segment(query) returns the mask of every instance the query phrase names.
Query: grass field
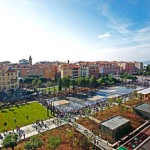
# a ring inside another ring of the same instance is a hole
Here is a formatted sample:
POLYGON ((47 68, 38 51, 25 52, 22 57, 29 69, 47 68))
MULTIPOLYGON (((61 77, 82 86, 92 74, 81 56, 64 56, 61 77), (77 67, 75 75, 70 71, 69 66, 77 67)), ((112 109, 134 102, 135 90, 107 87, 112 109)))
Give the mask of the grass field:
MULTIPOLYGON (((45 88, 38 88, 38 91, 45 91, 47 94, 49 91, 49 87, 45 88)), ((50 87, 50 92, 53 93, 54 91, 54 87, 50 87)), ((55 91, 58 91, 58 86, 55 86, 55 91)))
MULTIPOLYGON (((20 127, 30 124, 36 121, 36 120, 40 120, 50 118, 47 115, 47 109, 37 102, 32 102, 34 103, 30 103, 20 106, 16 107, 12 107, 8 109, 4 109, 0 110, 0 132, 3 132, 4 130, 4 126, 3 123, 6 122, 7 124, 7 126, 5 128, 8 130, 15 129, 16 127, 16 125, 20 127), (14 118, 16 118, 16 122, 14 122, 14 118), (29 116, 28 118, 25 116, 29 116)), ((49 116, 52 117, 50 114, 49 112, 49 116)))

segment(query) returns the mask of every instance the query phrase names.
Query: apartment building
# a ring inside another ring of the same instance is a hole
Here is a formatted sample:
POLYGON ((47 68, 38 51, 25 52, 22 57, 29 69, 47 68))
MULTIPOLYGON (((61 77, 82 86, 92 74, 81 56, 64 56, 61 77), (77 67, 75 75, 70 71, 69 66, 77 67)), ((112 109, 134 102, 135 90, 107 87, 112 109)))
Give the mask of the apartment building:
POLYGON ((6 90, 15 89, 19 88, 19 82, 18 71, 11 68, 12 67, 6 66, 2 66, 4 67, 0 68, 0 90, 6 90))
POLYGON ((44 72, 43 78, 44 77, 48 79, 54 80, 56 75, 58 78, 58 66, 52 65, 45 65, 43 66, 44 72))
POLYGON ((136 71, 135 67, 135 63, 133 62, 118 62, 116 63, 120 66, 120 70, 123 74, 124 73, 134 74, 136 71))
POLYGON ((143 63, 141 62, 134 62, 135 64, 135 70, 138 74, 139 73, 143 72, 143 63))
POLYGON ((80 76, 83 77, 89 77, 89 66, 87 65, 81 65, 80 68, 80 76))
POLYGON ((64 76, 69 76, 73 79, 79 78, 80 76, 80 66, 75 64, 63 64, 59 66, 59 70, 61 75, 61 78, 66 77, 64 76))
POLYGON ((103 75, 116 75, 120 74, 121 71, 119 66, 117 66, 119 65, 114 62, 100 62, 98 63, 99 65, 99 73, 103 75))
POLYGON ((90 64, 89 67, 89 77, 95 76, 93 77, 98 78, 99 72, 99 65, 95 64, 90 64))

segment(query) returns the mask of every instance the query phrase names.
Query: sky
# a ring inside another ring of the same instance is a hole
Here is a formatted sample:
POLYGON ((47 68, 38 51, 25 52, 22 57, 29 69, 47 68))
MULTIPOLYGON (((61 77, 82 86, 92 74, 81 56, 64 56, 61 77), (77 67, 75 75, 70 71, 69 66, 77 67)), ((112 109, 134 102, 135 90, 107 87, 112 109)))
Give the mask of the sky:
POLYGON ((150 0, 0 0, 0 53, 1 51, 0 61, 6 61, 17 62, 21 59, 28 59, 31 54, 34 63, 40 61, 57 61, 55 60, 64 61, 81 61, 79 60, 88 61, 111 61, 115 60, 120 61, 120 60, 127 61, 141 61, 150 60, 150 0))

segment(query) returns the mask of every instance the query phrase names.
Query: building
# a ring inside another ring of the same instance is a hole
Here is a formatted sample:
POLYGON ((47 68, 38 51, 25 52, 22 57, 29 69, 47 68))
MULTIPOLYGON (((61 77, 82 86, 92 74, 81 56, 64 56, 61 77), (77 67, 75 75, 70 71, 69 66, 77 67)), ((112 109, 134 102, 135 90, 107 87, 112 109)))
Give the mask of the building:
POLYGON ((0 68, 0 90, 7 90, 14 89, 14 90, 19 88, 19 81, 18 70, 15 70, 8 66, 2 66, 4 67, 0 68))
POLYGON ((141 90, 137 92, 138 94, 142 95, 144 99, 150 99, 150 88, 146 88, 146 89, 141 90))
POLYGON ((20 77, 22 77, 23 78, 32 76, 37 77, 43 77, 44 75, 44 69, 42 68, 38 68, 34 66, 27 68, 21 68, 20 71, 20 77))
POLYGON ((32 58, 30 54, 29 60, 29 64, 32 65, 32 58))
POLYGON ((89 77, 95 76, 93 77, 98 78, 99 72, 99 66, 96 64, 90 64, 89 67, 89 77))
POLYGON ((89 77, 89 66, 87 65, 81 65, 80 68, 80 76, 83 77, 89 77))
POLYGON ((120 68, 117 63, 113 62, 99 62, 99 73, 102 75, 116 75, 120 74, 120 68))
POLYGON ((61 78, 65 78, 63 77, 68 76, 72 78, 70 79, 75 79, 80 77, 80 66, 75 64, 63 64, 59 66, 59 70, 61 75, 61 78))
POLYGON ((45 65, 44 67, 43 65, 44 71, 44 75, 42 76, 48 79, 54 80, 56 76, 58 78, 59 78, 58 71, 58 67, 54 65, 45 65))
POLYGON ((135 64, 135 69, 136 73, 142 73, 143 71, 143 63, 141 62, 134 62, 135 64))
POLYGON ((19 59, 19 64, 29 64, 29 61, 25 59, 21 59, 20 61, 19 59))
POLYGON ((117 62, 117 63, 120 67, 120 72, 125 73, 134 74, 136 71, 135 67, 135 63, 133 62, 117 62))
POLYGON ((150 104, 146 103, 141 104, 139 105, 134 107, 135 112, 139 115, 143 117, 143 118, 150 119, 150 104))
POLYGON ((124 118, 120 116, 116 116, 114 117, 113 117, 100 123, 100 128, 102 132, 102 133, 106 134, 106 135, 111 137, 114 140, 112 141, 116 141, 128 134, 131 130, 130 120, 129 122, 129 120, 124 118))
POLYGON ((59 66, 59 70, 61 75, 61 78, 63 78, 67 76, 71 77, 72 74, 71 69, 68 64, 64 64, 59 66))

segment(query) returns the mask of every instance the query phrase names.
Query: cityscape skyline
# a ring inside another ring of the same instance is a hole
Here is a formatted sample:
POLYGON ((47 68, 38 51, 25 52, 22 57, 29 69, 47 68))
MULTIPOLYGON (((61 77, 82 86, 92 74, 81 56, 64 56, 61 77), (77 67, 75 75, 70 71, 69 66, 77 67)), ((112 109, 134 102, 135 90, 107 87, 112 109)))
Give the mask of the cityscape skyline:
POLYGON ((0 47, 2 54, 0 61, 5 61, 9 60, 12 62, 17 62, 21 59, 28 59, 30 54, 33 58, 33 63, 40 61, 56 61, 54 60, 65 61, 69 60, 76 61, 96 61, 100 60, 105 61, 114 61, 112 60, 121 61, 145 61, 149 60, 148 56, 150 55, 150 36, 149 38, 150 30, 150 12, 149 8, 150 4, 149 0, 138 1, 140 0, 129 1, 131 0, 123 1, 101 1, 95 0, 91 1, 81 0, 53 0, 35 1, 23 0, 21 1, 17 0, 9 1, 11 0, 3 1, 0 0, 0 18, 1 22, 0 27, 0 38, 1 42, 0 47))

